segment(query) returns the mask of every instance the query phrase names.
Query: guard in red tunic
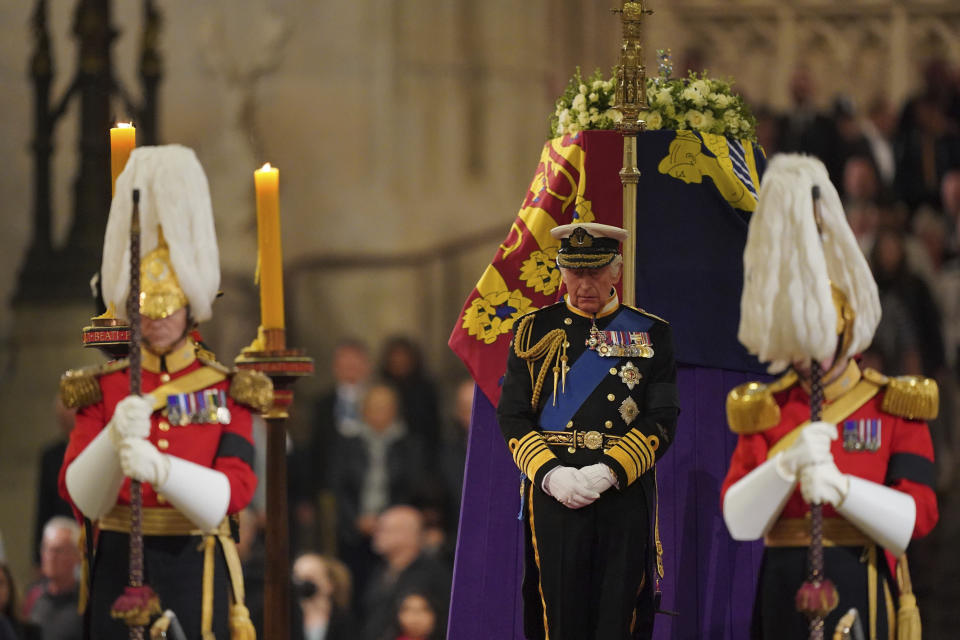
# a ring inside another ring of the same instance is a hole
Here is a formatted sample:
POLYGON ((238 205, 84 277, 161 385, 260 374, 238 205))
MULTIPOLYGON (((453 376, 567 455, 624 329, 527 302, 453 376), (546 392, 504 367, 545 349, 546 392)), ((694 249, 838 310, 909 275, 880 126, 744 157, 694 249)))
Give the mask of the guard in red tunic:
MULTIPOLYGON (((130 396, 128 361, 122 360, 91 369, 68 372, 60 383, 64 405, 79 408, 60 476, 60 492, 92 526, 88 622, 91 638, 128 639, 128 626, 110 615, 111 606, 128 581, 130 477, 142 482, 145 580, 159 595, 162 606, 175 612, 188 638, 253 638, 243 601, 243 582, 227 516, 240 512, 251 499, 257 482, 252 466, 251 410, 262 411, 272 402, 272 386, 268 378, 256 372, 232 370, 216 362, 189 334, 196 322, 209 319, 219 283, 218 253, 206 177, 192 150, 172 145, 135 149, 117 183, 118 195, 140 189, 142 244, 140 312, 142 328, 142 396, 130 396)), ((129 280, 130 197, 113 201, 107 228, 102 269, 105 300, 117 310, 124 310, 129 280)))
MULTIPOLYGON (((890 378, 870 369, 862 370, 852 356, 869 345, 880 316, 875 282, 847 224, 838 197, 820 161, 800 156, 777 156, 767 169, 746 245, 740 340, 774 371, 792 363, 786 374, 770 383, 749 383, 732 390, 727 399, 728 423, 739 438, 722 491, 724 517, 731 534, 737 540, 764 539, 766 547, 756 596, 752 637, 781 640, 808 638, 808 622, 795 606, 796 592, 807 576, 811 502, 824 505, 824 571, 839 592, 839 604, 826 619, 827 636, 831 637, 840 617, 855 607, 866 638, 886 640, 897 626, 898 583, 883 552, 902 557, 911 538, 926 536, 937 522, 932 443, 925 421, 937 415, 938 395, 935 381, 913 376, 890 378), (823 365, 824 403, 821 421, 810 424, 811 359, 823 365), (822 198, 815 208, 811 185, 817 185, 822 198)), ((906 591, 902 603, 912 604, 912 594, 906 591)))

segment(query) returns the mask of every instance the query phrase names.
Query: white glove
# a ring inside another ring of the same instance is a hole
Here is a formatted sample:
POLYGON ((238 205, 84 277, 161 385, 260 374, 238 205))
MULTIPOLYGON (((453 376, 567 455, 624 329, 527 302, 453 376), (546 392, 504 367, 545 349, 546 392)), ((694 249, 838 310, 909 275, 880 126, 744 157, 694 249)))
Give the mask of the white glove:
POLYGON ((224 473, 171 455, 163 455, 169 466, 169 473, 162 484, 154 485, 155 489, 160 492, 182 513, 204 531, 215 530, 225 515, 228 508, 231 493, 229 481, 224 473))
POLYGON ((148 482, 156 488, 165 483, 170 470, 170 462, 167 456, 163 454, 148 440, 129 438, 122 442, 119 452, 122 471, 125 475, 141 482, 148 482))
POLYGON ((767 460, 729 487, 723 499, 723 516, 732 537, 736 540, 753 540, 763 537, 777 519, 795 487, 795 480, 786 478, 778 468, 778 462, 782 454, 775 458, 767 460))
POLYGON ((802 467, 809 465, 832 460, 830 449, 831 441, 836 440, 838 436, 836 424, 821 421, 812 423, 803 429, 796 441, 791 447, 777 457, 777 469, 786 480, 794 481, 802 467))
POLYGON ((916 502, 911 495, 886 486, 863 479, 850 474, 847 478, 849 485, 846 497, 836 508, 839 514, 845 518, 887 550, 899 557, 903 554, 912 536, 916 519, 916 502))
POLYGON ((810 504, 821 504, 828 503, 835 507, 841 504, 849 491, 849 478, 840 472, 832 458, 831 460, 802 468, 800 483, 801 492, 805 501, 810 504))
POLYGON ((597 463, 579 469, 587 479, 589 483, 590 488, 598 493, 602 493, 616 484, 616 477, 610 467, 603 463, 597 463))
POLYGON ((66 487, 75 505, 90 519, 95 520, 107 513, 114 505, 123 482, 123 476, 116 448, 111 441, 109 430, 105 428, 94 438, 67 468, 65 476, 66 487))
POLYGON ((566 506, 574 509, 581 508, 590 504, 601 495, 591 488, 591 484, 587 477, 578 469, 572 467, 562 466, 549 471, 543 482, 543 488, 545 492, 566 506))
POLYGON ((150 419, 153 412, 152 403, 142 396, 129 395, 116 404, 113 416, 108 425, 111 440, 119 452, 123 440, 129 438, 146 438, 150 435, 151 424, 150 419))

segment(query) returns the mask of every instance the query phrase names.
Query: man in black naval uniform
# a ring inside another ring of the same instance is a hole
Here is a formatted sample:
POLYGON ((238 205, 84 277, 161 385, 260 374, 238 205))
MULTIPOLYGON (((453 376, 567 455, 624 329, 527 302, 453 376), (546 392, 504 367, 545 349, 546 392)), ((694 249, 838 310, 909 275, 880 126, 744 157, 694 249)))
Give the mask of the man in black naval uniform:
POLYGON ((550 233, 561 240, 557 261, 568 293, 563 301, 521 317, 516 326, 497 412, 499 423, 514 459, 526 479, 523 492, 527 555, 523 589, 525 635, 532 640, 614 640, 647 638, 652 635, 655 572, 663 573, 654 544, 656 495, 654 465, 673 441, 679 409, 671 331, 665 320, 620 303, 614 287, 621 275, 620 243, 628 236, 624 229, 593 223, 580 223, 555 227, 550 233))

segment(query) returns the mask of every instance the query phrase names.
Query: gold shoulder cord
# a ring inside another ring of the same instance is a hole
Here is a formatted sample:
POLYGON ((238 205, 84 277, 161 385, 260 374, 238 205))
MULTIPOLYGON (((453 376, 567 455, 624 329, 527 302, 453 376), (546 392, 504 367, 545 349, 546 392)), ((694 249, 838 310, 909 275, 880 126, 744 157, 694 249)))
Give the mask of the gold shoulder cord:
POLYGON ((515 335, 514 344, 514 352, 520 358, 526 360, 533 390, 531 401, 531 407, 536 409, 542 390, 543 383, 548 369, 547 363, 554 360, 553 373, 554 373, 553 390, 555 404, 558 379, 561 379, 561 392, 565 391, 565 379, 567 371, 566 335, 563 329, 552 329, 531 348, 533 315, 528 315, 521 319, 515 335), (535 373, 535 363, 541 360, 545 361, 536 375, 535 373))

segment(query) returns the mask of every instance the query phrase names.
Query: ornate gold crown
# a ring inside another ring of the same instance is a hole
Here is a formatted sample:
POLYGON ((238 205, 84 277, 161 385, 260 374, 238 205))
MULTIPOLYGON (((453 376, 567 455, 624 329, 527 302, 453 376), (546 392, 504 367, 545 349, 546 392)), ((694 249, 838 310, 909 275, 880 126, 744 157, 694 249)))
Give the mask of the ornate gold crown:
POLYGON ((141 261, 140 314, 152 319, 160 319, 165 318, 187 305, 188 300, 180 285, 170 259, 169 249, 160 227, 158 231, 158 242, 157 247, 148 253, 141 261))

